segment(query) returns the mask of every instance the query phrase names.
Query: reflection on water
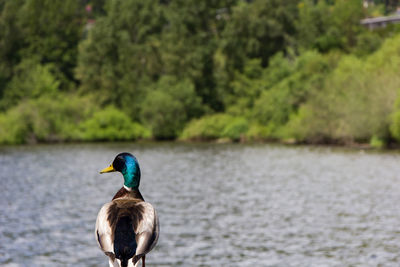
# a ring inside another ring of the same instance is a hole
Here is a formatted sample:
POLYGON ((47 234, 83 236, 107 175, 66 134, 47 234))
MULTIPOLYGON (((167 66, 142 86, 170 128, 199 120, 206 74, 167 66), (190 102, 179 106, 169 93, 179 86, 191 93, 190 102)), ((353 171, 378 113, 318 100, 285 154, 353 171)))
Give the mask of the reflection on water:
POLYGON ((148 256, 147 266, 379 266, 398 266, 400 259, 400 156, 395 153, 366 153, 327 148, 293 147, 261 145, 151 144, 93 144, 89 145, 62 145, 0 148, 0 266, 108 266, 107 259, 97 247, 93 234, 96 215, 101 205, 109 200, 122 184, 122 177, 118 174, 99 175, 98 171, 107 166, 118 152, 129 151, 137 156, 142 169, 141 191, 146 200, 152 203, 158 211, 161 225, 161 233, 158 245, 148 256))

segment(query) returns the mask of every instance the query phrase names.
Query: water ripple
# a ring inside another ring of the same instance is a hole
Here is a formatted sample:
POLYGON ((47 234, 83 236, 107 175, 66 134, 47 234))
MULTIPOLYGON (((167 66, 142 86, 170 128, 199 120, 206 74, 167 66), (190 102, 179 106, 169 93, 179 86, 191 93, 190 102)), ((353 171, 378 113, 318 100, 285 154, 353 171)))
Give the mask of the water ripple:
POLYGON ((159 243, 147 260, 148 266, 356 266, 398 266, 400 246, 400 156, 396 153, 369 153, 329 148, 291 147, 268 145, 142 144, 81 144, 71 145, 0 147, 0 205, 0 266, 107 266, 107 259, 98 248, 93 233, 95 221, 99 208, 112 197, 123 182, 119 174, 99 175, 98 171, 109 164, 118 152, 129 151, 138 157, 142 170, 141 190, 146 200, 152 203, 159 213, 161 228, 159 243))

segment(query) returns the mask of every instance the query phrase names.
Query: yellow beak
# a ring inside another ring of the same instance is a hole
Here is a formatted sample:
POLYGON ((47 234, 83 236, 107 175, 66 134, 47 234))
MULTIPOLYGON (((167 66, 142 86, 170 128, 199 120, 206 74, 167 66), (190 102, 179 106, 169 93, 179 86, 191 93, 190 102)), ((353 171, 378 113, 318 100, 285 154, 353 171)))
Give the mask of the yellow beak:
POLYGON ((110 165, 110 166, 100 171, 100 174, 105 173, 117 171, 113 168, 113 165, 110 165))

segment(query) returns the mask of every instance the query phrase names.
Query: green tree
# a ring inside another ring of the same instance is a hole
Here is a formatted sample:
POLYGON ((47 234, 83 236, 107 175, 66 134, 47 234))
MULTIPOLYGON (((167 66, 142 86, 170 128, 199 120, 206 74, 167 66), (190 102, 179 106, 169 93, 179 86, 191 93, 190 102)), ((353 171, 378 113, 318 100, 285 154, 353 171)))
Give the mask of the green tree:
POLYGON ((84 25, 84 9, 81 2, 73 0, 26 0, 18 12, 18 23, 24 37, 24 43, 20 53, 23 58, 38 57, 41 64, 52 63, 56 70, 55 74, 61 82, 61 89, 67 89, 74 87, 75 80, 73 71, 76 65, 77 57, 77 45, 81 38, 82 29, 84 25))
POLYGON ((223 40, 221 40, 224 53, 228 56, 230 65, 235 69, 242 70, 246 58, 261 58, 261 63, 263 67, 267 66, 270 58, 274 54, 279 51, 284 51, 293 42, 292 37, 296 31, 295 25, 297 17, 297 5, 298 1, 292 0, 256 0, 249 2, 240 1, 238 5, 234 7, 232 15, 228 21, 223 34, 223 40))
POLYGON ((3 92, 7 84, 11 79, 13 74, 13 69, 16 64, 20 61, 19 49, 23 46, 24 42, 24 38, 21 32, 21 30, 18 24, 18 12, 20 7, 23 3, 23 0, 11 0, 7 1, 3 0, 4 1, 0 1, 0 100, 3 96, 3 92))
POLYGON ((216 71, 215 75, 218 82, 218 88, 226 95, 235 95, 237 90, 237 84, 231 82, 238 77, 238 73, 242 73, 249 59, 259 59, 262 67, 267 67, 272 56, 278 52, 286 52, 292 48, 294 42, 293 37, 296 31, 295 25, 297 17, 297 1, 293 0, 257 0, 253 1, 241 1, 233 8, 232 13, 227 20, 222 36, 218 44, 219 48, 216 54, 216 71))
POLYGON ((175 76, 180 79, 189 78, 195 85, 197 95, 201 97, 203 104, 215 110, 223 111, 223 91, 219 90, 214 72, 215 65, 214 62, 218 47, 218 43, 231 12, 231 8, 237 0, 225 0, 221 1, 209 0, 202 1, 190 0, 171 0, 166 8, 166 15, 169 26, 164 29, 162 40, 163 40, 162 55, 166 74, 175 76))
POLYGON ((297 41, 301 47, 308 49, 310 48, 317 49, 322 52, 326 52, 333 49, 338 49, 348 51, 357 44, 357 35, 365 29, 360 25, 360 21, 363 17, 362 1, 356 1, 338 0, 331 3, 321 0, 317 1, 305 0, 298 5, 299 13, 299 19, 297 25, 297 41))
POLYGON ((145 95, 144 88, 149 82, 156 80, 162 71, 162 64, 160 60, 159 49, 161 43, 158 38, 165 23, 161 5, 155 0, 144 1, 136 0, 108 0, 105 5, 105 16, 98 18, 87 39, 81 43, 78 67, 76 71, 83 92, 96 92, 103 103, 111 103, 122 109, 134 119, 138 119, 140 104, 145 95))
MULTIPOLYGON (((301 105, 307 102, 311 95, 319 93, 324 87, 327 76, 336 66, 337 58, 335 54, 325 56, 315 51, 308 51, 298 57, 292 62, 293 66, 287 68, 286 75, 280 74, 282 78, 277 80, 271 87, 263 91, 260 96, 255 102, 253 112, 254 117, 258 123, 269 126, 272 132, 280 130, 298 110, 301 105)), ((266 70, 271 69, 269 72, 276 72, 275 68, 280 65, 271 66, 266 70)), ((286 64, 280 64, 284 66, 286 64)))

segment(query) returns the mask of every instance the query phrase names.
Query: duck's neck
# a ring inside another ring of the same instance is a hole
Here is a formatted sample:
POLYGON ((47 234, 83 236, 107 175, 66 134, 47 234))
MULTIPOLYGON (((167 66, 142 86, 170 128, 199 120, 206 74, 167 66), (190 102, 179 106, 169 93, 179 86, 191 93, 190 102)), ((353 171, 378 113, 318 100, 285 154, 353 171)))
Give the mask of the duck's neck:
POLYGON ((127 158, 125 163, 125 167, 121 172, 123 176, 124 180, 124 187, 129 188, 138 188, 140 183, 140 177, 141 175, 139 166, 135 160, 130 158, 127 158))
POLYGON ((138 188, 131 188, 127 187, 124 185, 114 196, 112 200, 117 199, 115 198, 128 197, 138 199, 144 201, 144 199, 141 194, 138 188))

